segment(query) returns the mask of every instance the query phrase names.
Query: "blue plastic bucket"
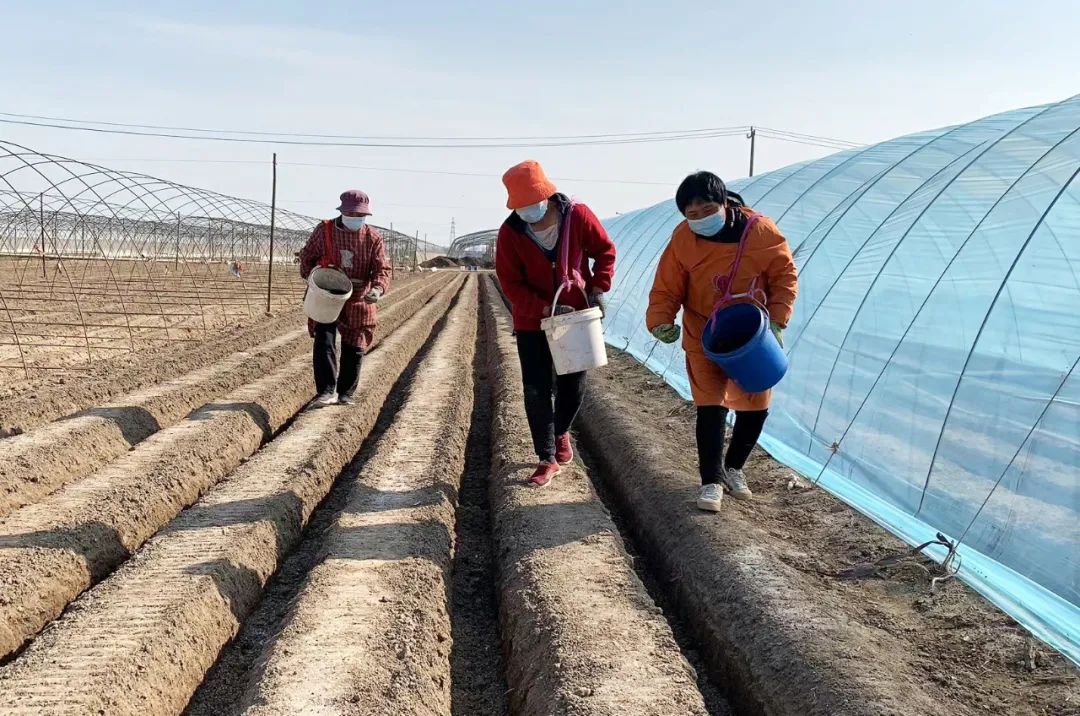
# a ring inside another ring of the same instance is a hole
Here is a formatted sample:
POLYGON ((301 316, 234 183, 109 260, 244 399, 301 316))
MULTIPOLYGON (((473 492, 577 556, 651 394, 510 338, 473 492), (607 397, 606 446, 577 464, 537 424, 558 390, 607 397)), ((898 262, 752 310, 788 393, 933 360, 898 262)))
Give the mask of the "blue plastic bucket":
POLYGON ((788 368, 788 359, 769 326, 769 317, 766 311, 753 303, 736 303, 715 311, 706 324, 702 336, 702 346, 708 358, 718 365, 747 393, 758 393, 771 389, 784 377, 788 368))

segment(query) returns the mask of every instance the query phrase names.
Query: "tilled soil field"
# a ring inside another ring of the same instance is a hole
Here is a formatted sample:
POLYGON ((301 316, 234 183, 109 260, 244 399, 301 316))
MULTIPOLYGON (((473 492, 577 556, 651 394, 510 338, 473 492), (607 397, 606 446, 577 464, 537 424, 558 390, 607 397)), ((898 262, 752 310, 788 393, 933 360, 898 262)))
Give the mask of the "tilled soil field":
MULTIPOLYGON (((169 378, 187 374, 195 368, 209 366, 239 351, 248 350, 291 332, 296 336, 302 335, 304 322, 300 310, 294 308, 253 323, 245 323, 230 329, 223 329, 212 338, 199 343, 158 345, 131 353, 122 353, 87 367, 86 371, 73 374, 49 373, 27 380, 4 380, 0 385, 0 437, 20 433, 77 411, 95 406, 138 389, 155 385, 169 378)), ((407 275, 394 283, 394 290, 385 298, 388 306, 416 289, 421 281, 429 284, 428 277, 407 275)))
MULTIPOLYGON (((214 336, 237 329, 263 316, 267 306, 267 264, 252 265, 239 276, 231 274, 224 262, 172 262, 132 260, 97 261, 68 258, 58 261, 48 257, 42 266, 31 258, 0 257, 0 384, 6 386, 0 394, 44 380, 53 380, 93 370, 99 374, 126 355, 165 346, 178 350, 197 345, 214 336)), ((295 307, 305 288, 292 266, 279 265, 271 293, 269 306, 273 312, 295 307)))
MULTIPOLYGON (((355 405, 311 408, 309 341, 297 316, 273 318, 224 343, 210 342, 180 356, 146 353, 112 372, 112 383, 43 386, 39 410, 21 393, 0 401, 0 417, 23 433, 0 439, 0 715, 79 714, 226 716, 232 714, 651 715, 688 714, 1077 714, 1076 672, 1026 640, 1005 619, 954 584, 946 593, 967 620, 999 620, 999 631, 965 631, 954 652, 933 649, 946 641, 939 603, 900 619, 890 587, 864 582, 830 586, 824 572, 837 544, 816 491, 771 486, 788 475, 759 455, 754 467, 762 502, 728 508, 719 516, 693 512, 686 411, 672 395, 649 386, 648 374, 620 358, 595 376, 579 437, 583 453, 544 490, 527 485, 533 463, 508 312, 489 277, 440 274, 397 283, 383 304, 378 341, 365 359, 355 405), (987 656, 985 640, 1014 635, 1015 644, 986 666, 993 676, 981 693, 970 688, 960 643, 987 656), (805 524, 808 530, 802 551, 780 540, 805 524), (861 619, 870 604, 884 617, 873 626, 861 619), (803 513, 784 531, 781 510, 803 513), (958 660, 926 669, 933 658, 958 660)), ((901 594, 915 596, 916 581, 905 577, 901 594)))

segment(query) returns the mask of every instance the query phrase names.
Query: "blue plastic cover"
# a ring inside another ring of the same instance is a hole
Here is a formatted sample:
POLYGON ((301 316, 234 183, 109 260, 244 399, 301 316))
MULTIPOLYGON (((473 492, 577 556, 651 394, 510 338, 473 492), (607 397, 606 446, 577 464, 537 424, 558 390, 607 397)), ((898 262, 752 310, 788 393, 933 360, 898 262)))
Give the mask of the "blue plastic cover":
MULTIPOLYGON (((776 219, 794 251, 800 277, 799 300, 785 338, 792 368, 777 390, 762 445, 775 456, 913 545, 933 539, 937 531, 960 543, 961 577, 1049 644, 1080 664, 1080 329, 1080 96, 1062 102, 1009 112, 962 125, 912 135, 730 183, 754 209, 776 219)), ((605 221, 620 253, 606 324, 608 343, 633 355, 689 399, 689 388, 681 347, 658 344, 645 329, 644 318, 656 263, 681 217, 672 200, 605 221)))

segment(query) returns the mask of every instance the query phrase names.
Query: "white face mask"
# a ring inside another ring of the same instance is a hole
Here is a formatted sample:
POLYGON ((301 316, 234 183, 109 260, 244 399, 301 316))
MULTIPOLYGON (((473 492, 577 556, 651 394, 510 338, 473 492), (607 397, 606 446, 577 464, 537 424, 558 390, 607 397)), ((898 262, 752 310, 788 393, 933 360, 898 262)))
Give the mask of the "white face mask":
POLYGON ((342 215, 341 218, 343 226, 350 231, 357 231, 364 226, 366 220, 366 216, 348 216, 342 215))
POLYGON ((543 219, 547 212, 548 204, 548 200, 546 199, 533 205, 520 208, 515 210, 519 217, 527 223, 532 224, 538 222, 543 219))

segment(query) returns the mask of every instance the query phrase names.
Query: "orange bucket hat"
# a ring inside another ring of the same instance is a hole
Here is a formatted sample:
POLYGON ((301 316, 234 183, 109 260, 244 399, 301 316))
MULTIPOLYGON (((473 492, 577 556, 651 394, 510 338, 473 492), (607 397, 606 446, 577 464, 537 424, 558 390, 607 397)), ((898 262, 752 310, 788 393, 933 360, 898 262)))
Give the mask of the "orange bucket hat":
POLYGON ((555 185, 549 180, 540 164, 533 160, 527 160, 512 167, 503 175, 502 180, 508 192, 507 208, 513 210, 536 204, 552 196, 557 190, 555 185))

